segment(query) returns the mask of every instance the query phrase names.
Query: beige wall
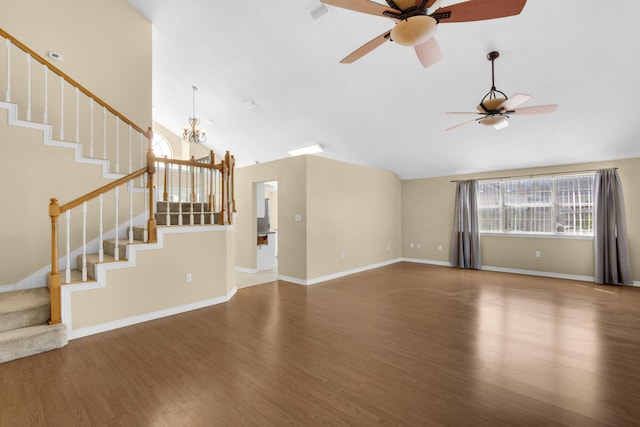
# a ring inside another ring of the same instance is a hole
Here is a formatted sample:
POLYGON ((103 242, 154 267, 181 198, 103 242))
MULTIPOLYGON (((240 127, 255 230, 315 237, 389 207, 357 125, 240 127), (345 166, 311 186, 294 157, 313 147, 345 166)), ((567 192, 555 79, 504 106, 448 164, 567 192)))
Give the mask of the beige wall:
POLYGON ((235 175, 237 216, 235 220, 236 240, 236 258, 238 266, 250 269, 256 269, 256 256, 257 226, 255 201, 255 182, 278 181, 278 271, 280 275, 296 278, 304 280, 307 276, 307 257, 306 250, 307 244, 306 225, 307 221, 306 202, 307 197, 306 188, 306 179, 307 157, 301 156, 236 169, 235 175), (302 222, 296 222, 295 218, 296 213, 302 215, 302 222))
MULTIPOLYGON (((14 284, 41 269, 51 265, 51 227, 48 212, 49 198, 56 197, 62 205, 112 181, 103 177, 102 166, 76 163, 73 149, 48 146, 44 145, 42 131, 7 125, 6 110, 0 108, 0 141, 2 148, 0 159, 0 180, 4 183, 1 195, 10 208, 0 210, 0 223, 5 224, 0 230, 0 263, 0 285, 14 284)), ((104 224, 105 231, 113 229, 115 224, 112 194, 105 198, 104 210, 105 214, 104 224)), ((120 212, 120 223, 128 220, 128 193, 124 187, 120 193, 121 206, 127 207, 120 212)), ((81 207, 72 211, 72 227, 78 229, 81 225, 81 207)), ((135 193, 134 197, 135 211, 140 212, 144 193, 135 193)), ((97 206, 95 202, 89 204, 89 217, 97 218, 97 206)), ((80 246, 81 233, 75 233, 75 238, 72 242, 72 250, 80 246)), ((64 218, 60 218, 60 233, 66 230, 64 218)), ((95 238, 97 234, 89 230, 88 240, 95 238)), ((64 233, 58 250, 64 250, 64 233)))
POLYGON ((393 173, 309 155, 307 166, 307 279, 312 279, 392 260, 401 257, 401 180, 393 173))
MULTIPOLYGON (((151 125, 151 57, 152 53, 151 36, 151 24, 128 4, 126 0, 37 0, 33 1, 17 0, 2 0, 0 16, 0 26, 40 55, 46 58, 50 50, 62 55, 63 61, 56 61, 54 65, 144 129, 151 125)), ((51 90, 52 95, 56 86, 52 85, 51 90)))
MULTIPOLYGON (((450 180, 512 176, 546 173, 557 173, 613 167, 617 167, 624 189, 629 238, 634 280, 640 280, 640 217, 636 214, 640 208, 640 159, 623 160, 542 168, 504 171, 472 175, 445 177, 403 181, 402 186, 402 252, 404 257, 449 263, 450 239, 453 213, 455 186, 450 180), (416 243, 421 243, 421 249, 415 247, 416 243), (442 245, 442 251, 438 251, 437 245, 442 245), (410 243, 414 243, 414 249, 409 248, 410 243)), ((527 270, 579 276, 593 276, 593 241, 564 238, 536 238, 483 236, 481 240, 483 265, 508 269, 527 270), (536 250, 541 252, 541 258, 534 257, 536 250)))
POLYGON ((367 266, 400 257, 401 226, 399 221, 401 205, 401 186, 399 178, 392 173, 313 156, 302 156, 238 169, 236 173, 236 198, 238 213, 236 222, 237 236, 237 260, 239 266, 252 269, 256 267, 255 182, 278 181, 278 275, 308 280, 367 266), (302 214, 302 221, 295 222, 295 214, 302 214))
POLYGON ((136 267, 106 271, 106 287, 76 292, 71 293, 72 321, 72 330, 81 329, 131 317, 191 304, 227 295, 232 290, 235 275, 233 245, 234 233, 229 230, 211 228, 206 231, 188 233, 164 234, 164 249, 138 251, 136 257, 136 267), (192 283, 186 283, 186 273, 192 273, 192 283))

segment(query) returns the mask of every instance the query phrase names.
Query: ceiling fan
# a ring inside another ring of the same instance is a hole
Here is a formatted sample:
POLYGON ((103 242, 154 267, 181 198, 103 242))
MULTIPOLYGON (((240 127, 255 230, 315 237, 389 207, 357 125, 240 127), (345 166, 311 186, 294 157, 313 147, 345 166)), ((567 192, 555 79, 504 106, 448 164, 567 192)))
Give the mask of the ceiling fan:
POLYGON ((482 99, 480 103, 476 108, 479 112, 449 112, 445 114, 467 114, 480 115, 480 117, 458 124, 445 130, 447 131, 475 121, 486 126, 492 126, 498 130, 508 126, 508 119, 511 114, 518 115, 522 115, 543 114, 555 112, 559 106, 555 104, 527 107, 516 109, 517 107, 531 98, 531 96, 523 94, 516 94, 509 98, 503 92, 496 89, 495 82, 494 62, 499 56, 499 52, 493 51, 487 55, 487 59, 491 61, 492 69, 492 85, 490 90, 482 99))
POLYGON ((352 63, 389 40, 405 46, 413 46, 420 61, 425 68, 434 64, 440 60, 442 56, 438 43, 432 36, 438 23, 464 22, 486 20, 516 15, 520 14, 527 0, 469 0, 465 2, 443 7, 438 7, 433 13, 429 13, 429 9, 435 9, 443 0, 386 0, 388 6, 368 0, 320 0, 323 3, 355 11, 389 18, 396 23, 395 27, 368 42, 344 58, 340 63, 352 63))

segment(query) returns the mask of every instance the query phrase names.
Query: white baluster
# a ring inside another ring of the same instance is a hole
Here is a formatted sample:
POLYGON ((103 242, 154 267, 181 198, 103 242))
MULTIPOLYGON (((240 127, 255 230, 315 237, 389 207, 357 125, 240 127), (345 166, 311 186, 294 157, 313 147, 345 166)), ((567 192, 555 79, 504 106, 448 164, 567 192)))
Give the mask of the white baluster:
POLYGON ((145 243, 148 242, 148 222, 150 218, 150 213, 148 200, 149 200, 148 176, 148 173, 144 173, 142 179, 143 179, 144 193, 145 195, 144 200, 145 218, 144 229, 143 240, 145 243))
MULTIPOLYGON (((173 179, 172 174, 171 165, 167 163, 164 164, 165 177, 168 172, 168 179, 166 179, 166 184, 168 188, 164 188, 164 190, 167 194, 167 199, 165 200, 166 204, 166 225, 169 226, 171 225, 170 207, 171 199, 171 191, 173 179)), ((156 161, 156 170, 159 170, 160 163, 156 161)), ((159 194, 156 195, 158 198, 159 194)))
POLYGON ((7 57, 7 86, 5 98, 7 103, 11 102, 11 44, 9 39, 6 39, 7 57))
POLYGON ((132 243, 134 239, 133 236, 133 180, 128 181, 129 201, 129 217, 130 215, 129 222, 129 242, 132 243))
POLYGON ((31 56, 28 52, 26 56, 27 66, 27 117, 27 121, 31 121, 31 56))
POLYGON ((119 144, 119 124, 120 120, 118 116, 116 116, 116 173, 120 173, 120 163, 119 144))
POLYGON ((66 214, 66 262, 65 283, 71 283, 71 268, 70 245, 70 225, 71 211, 67 209, 66 214))
POLYGON ((107 111, 106 107, 103 106, 103 159, 107 160, 107 122, 106 115, 107 111))
POLYGON ((93 98, 90 98, 90 157, 93 158, 94 156, 94 102, 93 98))
POLYGON ((205 207, 204 199, 204 195, 205 175, 204 176, 205 171, 204 168, 200 168, 200 186, 199 184, 200 192, 199 200, 200 204, 200 225, 204 225, 205 221, 204 220, 204 210, 205 212, 204 205, 205 207))
POLYGON ((103 210, 104 194, 100 194, 99 197, 99 262, 104 262, 104 248, 103 241, 104 243, 103 234, 103 210))
POLYGON ((48 124, 48 67, 45 65, 43 65, 44 79, 44 111, 43 120, 44 124, 48 124))
POLYGON ((178 221, 178 225, 181 226, 183 225, 182 212, 182 188, 181 184, 182 178, 182 165, 178 165, 178 199, 179 205, 178 203, 179 210, 178 221))
POLYGON ((87 255, 86 236, 87 214, 87 202, 85 201, 82 206, 83 218, 83 232, 82 255, 82 280, 83 282, 87 281, 87 255))
POLYGON ((63 77, 60 77, 61 100, 61 106, 60 127, 60 138, 59 138, 62 142, 64 139, 64 81, 63 77))
POLYGON ((215 223, 214 214, 215 206, 214 183, 214 178, 215 170, 213 169, 209 169, 209 197, 208 197, 210 216, 210 223, 213 224, 215 223))
POLYGON ((127 173, 131 174, 133 171, 132 149, 132 129, 131 125, 128 126, 129 132, 129 172, 127 173))
POLYGON ((117 262, 119 259, 119 220, 118 216, 119 208, 119 187, 115 187, 115 192, 115 241, 114 258, 117 262))
POLYGON ((80 94, 79 88, 75 87, 76 101, 76 125, 75 142, 78 143, 80 142, 80 137, 79 118, 80 120, 79 113, 79 92, 80 94))
POLYGON ((187 183, 189 193, 190 205, 190 215, 189 217, 190 225, 194 225, 194 205, 195 183, 195 169, 193 165, 187 169, 190 173, 188 177, 188 185, 187 183))

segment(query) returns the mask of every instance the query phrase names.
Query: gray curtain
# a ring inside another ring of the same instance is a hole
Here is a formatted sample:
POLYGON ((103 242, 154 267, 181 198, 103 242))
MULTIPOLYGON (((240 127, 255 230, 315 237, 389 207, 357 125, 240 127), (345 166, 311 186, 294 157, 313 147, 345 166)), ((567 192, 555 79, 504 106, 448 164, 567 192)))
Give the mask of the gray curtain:
POLYGON ((477 192, 477 180, 470 180, 468 181, 458 181, 456 189, 454 219, 451 249, 451 254, 452 264, 460 268, 477 269, 481 269, 480 248, 480 243, 478 221, 477 192))
POLYGON ((596 172, 594 184, 594 242, 595 264, 595 282, 599 284, 625 284, 629 285, 633 283, 629 254, 623 192, 619 177, 615 169, 603 169, 596 172))

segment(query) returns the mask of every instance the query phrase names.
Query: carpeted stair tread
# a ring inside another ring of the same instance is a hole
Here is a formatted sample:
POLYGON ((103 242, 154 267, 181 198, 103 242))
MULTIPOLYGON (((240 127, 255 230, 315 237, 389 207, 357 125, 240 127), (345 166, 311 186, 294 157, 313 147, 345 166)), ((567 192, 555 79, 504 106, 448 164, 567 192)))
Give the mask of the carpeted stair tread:
POLYGON ((46 323, 50 316, 49 293, 49 288, 39 288, 0 293, 0 332, 46 323))
POLYGON ((65 324, 62 323, 54 325, 40 325, 27 327, 0 332, 0 363, 2 363, 63 347, 68 343, 67 329, 65 324))

